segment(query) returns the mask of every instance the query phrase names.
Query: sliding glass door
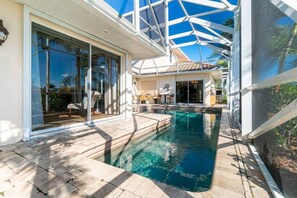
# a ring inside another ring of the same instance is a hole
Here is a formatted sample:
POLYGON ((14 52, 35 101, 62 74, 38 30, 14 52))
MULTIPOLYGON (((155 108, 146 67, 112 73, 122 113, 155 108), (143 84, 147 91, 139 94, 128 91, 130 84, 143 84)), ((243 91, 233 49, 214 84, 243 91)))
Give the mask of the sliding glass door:
POLYGON ((180 82, 176 82, 176 103, 188 103, 188 82, 186 81, 182 81, 180 82))
POLYGON ((88 121, 88 115, 94 120, 105 117, 109 115, 115 115, 119 114, 119 87, 120 57, 114 55, 95 47, 92 47, 92 57, 90 61, 90 44, 81 41, 33 23, 32 28, 32 55, 31 80, 32 130, 34 131, 88 121))
POLYGON ((192 81, 180 81, 176 82, 176 103, 203 103, 203 81, 194 80, 192 81))
POLYGON ((92 95, 97 94, 98 96, 94 96, 94 104, 91 104, 92 112, 92 120, 101 118, 103 114, 106 118, 107 115, 115 115, 119 114, 119 86, 120 66, 119 61, 120 63, 120 57, 116 56, 98 48, 92 46, 92 95))
POLYGON ((38 130, 51 127, 56 127, 68 123, 73 123, 86 121, 87 113, 87 106, 85 81, 89 64, 88 60, 89 52, 89 46, 88 44, 61 34, 38 25, 33 24, 32 39, 32 68, 31 72, 32 78, 32 130, 38 130))
POLYGON ((189 81, 188 90, 189 88, 189 103, 203 103, 203 81, 193 80, 194 81, 189 81))

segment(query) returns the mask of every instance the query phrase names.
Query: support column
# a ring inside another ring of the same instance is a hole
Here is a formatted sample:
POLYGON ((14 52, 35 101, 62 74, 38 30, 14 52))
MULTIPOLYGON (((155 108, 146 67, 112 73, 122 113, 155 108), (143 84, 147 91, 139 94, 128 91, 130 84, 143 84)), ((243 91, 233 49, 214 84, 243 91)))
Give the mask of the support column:
POLYGON ((138 33, 140 33, 140 16, 139 11, 140 13, 139 6, 139 0, 134 0, 134 22, 135 28, 138 33))
POLYGON ((168 0, 164 0, 164 7, 165 5, 164 12, 164 19, 165 27, 164 25, 165 31, 165 46, 167 55, 169 55, 169 27, 168 23, 169 19, 168 4, 168 0))
MULTIPOLYGON (((252 0, 241 1, 241 58, 241 90, 252 85, 252 0)), ((241 113, 242 125, 242 135, 245 140, 247 135, 252 131, 252 92, 250 91, 246 93, 242 93, 241 104, 242 109, 241 113)))
POLYGON ((22 102, 23 108, 22 116, 23 118, 23 129, 24 131, 22 140, 26 141, 30 140, 31 133, 32 129, 32 109, 31 102, 32 98, 31 93, 32 95, 31 84, 31 49, 32 25, 30 17, 30 13, 27 6, 24 6, 23 15, 23 39, 24 43, 23 48, 23 62, 24 66, 23 75, 23 104, 22 102))
POLYGON ((92 45, 89 45, 89 63, 88 67, 89 67, 87 71, 87 82, 85 82, 87 85, 87 100, 88 98, 87 103, 88 101, 87 108, 87 121, 91 123, 92 119, 91 114, 92 95, 91 90, 92 92, 91 88, 92 84, 91 86, 92 80, 92 45))

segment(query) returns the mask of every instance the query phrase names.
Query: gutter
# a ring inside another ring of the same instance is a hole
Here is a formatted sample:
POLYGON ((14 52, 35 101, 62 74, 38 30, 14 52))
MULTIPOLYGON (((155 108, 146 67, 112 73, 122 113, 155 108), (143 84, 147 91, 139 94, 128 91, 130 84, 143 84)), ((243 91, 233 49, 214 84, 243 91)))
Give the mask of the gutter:
POLYGON ((152 74, 144 75, 146 74, 138 75, 140 74, 133 75, 134 77, 141 78, 149 77, 164 76, 176 75, 187 74, 200 74, 211 73, 213 72, 222 70, 220 67, 219 69, 213 70, 207 70, 193 71, 189 71, 183 72, 179 71, 178 73, 174 72, 170 73, 152 74))

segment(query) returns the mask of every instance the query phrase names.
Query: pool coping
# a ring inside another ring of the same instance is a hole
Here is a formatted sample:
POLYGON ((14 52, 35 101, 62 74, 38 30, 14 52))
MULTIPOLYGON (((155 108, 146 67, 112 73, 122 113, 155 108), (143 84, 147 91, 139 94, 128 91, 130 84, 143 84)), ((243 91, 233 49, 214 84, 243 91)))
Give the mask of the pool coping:
POLYGON ((220 131, 218 141, 218 148, 216 156, 215 167, 211 189, 207 191, 195 193, 178 189, 173 187, 141 176, 90 158, 97 147, 104 145, 110 147, 111 142, 107 140, 119 140, 119 144, 124 143, 128 134, 135 134, 140 129, 147 127, 142 133, 144 133, 160 127, 160 122, 164 122, 164 127, 170 118, 168 116, 157 114, 139 114, 140 116, 135 115, 132 119, 115 121, 108 123, 100 124, 100 128, 91 128, 89 132, 70 134, 66 134, 41 140, 19 143, 1 148, 0 157, 1 161, 0 172, 5 172, 4 176, 7 177, 4 181, 0 179, 0 192, 4 191, 6 197, 17 197, 17 195, 26 195, 46 197, 50 196, 69 197, 143 197, 237 197, 253 197, 255 194, 254 190, 248 190, 254 188, 258 192, 260 188, 263 196, 269 195, 266 190, 256 186, 252 186, 251 182, 248 180, 252 175, 247 176, 245 181, 244 174, 248 175, 245 163, 240 164, 242 153, 245 147, 237 142, 236 138, 230 127, 228 117, 228 111, 223 108, 221 116, 220 131), (130 125, 136 122, 139 128, 130 126, 130 125), (108 134, 101 134, 100 131, 109 132, 108 134), (123 132, 118 134, 116 129, 123 132), (220 148, 220 144, 225 147, 220 148), (237 152, 239 149, 241 153, 237 152), (105 137, 111 137, 111 139, 105 137))

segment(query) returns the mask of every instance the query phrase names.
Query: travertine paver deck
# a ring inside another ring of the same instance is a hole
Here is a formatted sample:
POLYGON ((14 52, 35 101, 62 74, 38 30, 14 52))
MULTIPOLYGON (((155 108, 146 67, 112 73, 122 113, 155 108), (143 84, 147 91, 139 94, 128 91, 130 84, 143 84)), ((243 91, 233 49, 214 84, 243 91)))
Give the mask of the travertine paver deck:
POLYGON ((169 123, 170 117, 167 115, 143 113, 136 114, 130 119, 114 121, 107 123, 102 123, 78 133, 60 135, 17 144, 0 147, 0 192, 4 192, 5 197, 114 197, 223 197, 251 197, 253 192, 255 197, 268 197, 269 195, 266 190, 266 185, 262 180, 262 176, 258 172, 256 178, 249 169, 249 166, 257 168, 246 146, 240 143, 237 139, 236 133, 229 128, 227 113, 223 112, 213 184, 212 188, 208 191, 199 193, 194 193, 180 190, 162 183, 153 181, 146 178, 103 163, 92 159, 89 157, 111 148, 114 144, 121 145, 134 138, 169 123))

